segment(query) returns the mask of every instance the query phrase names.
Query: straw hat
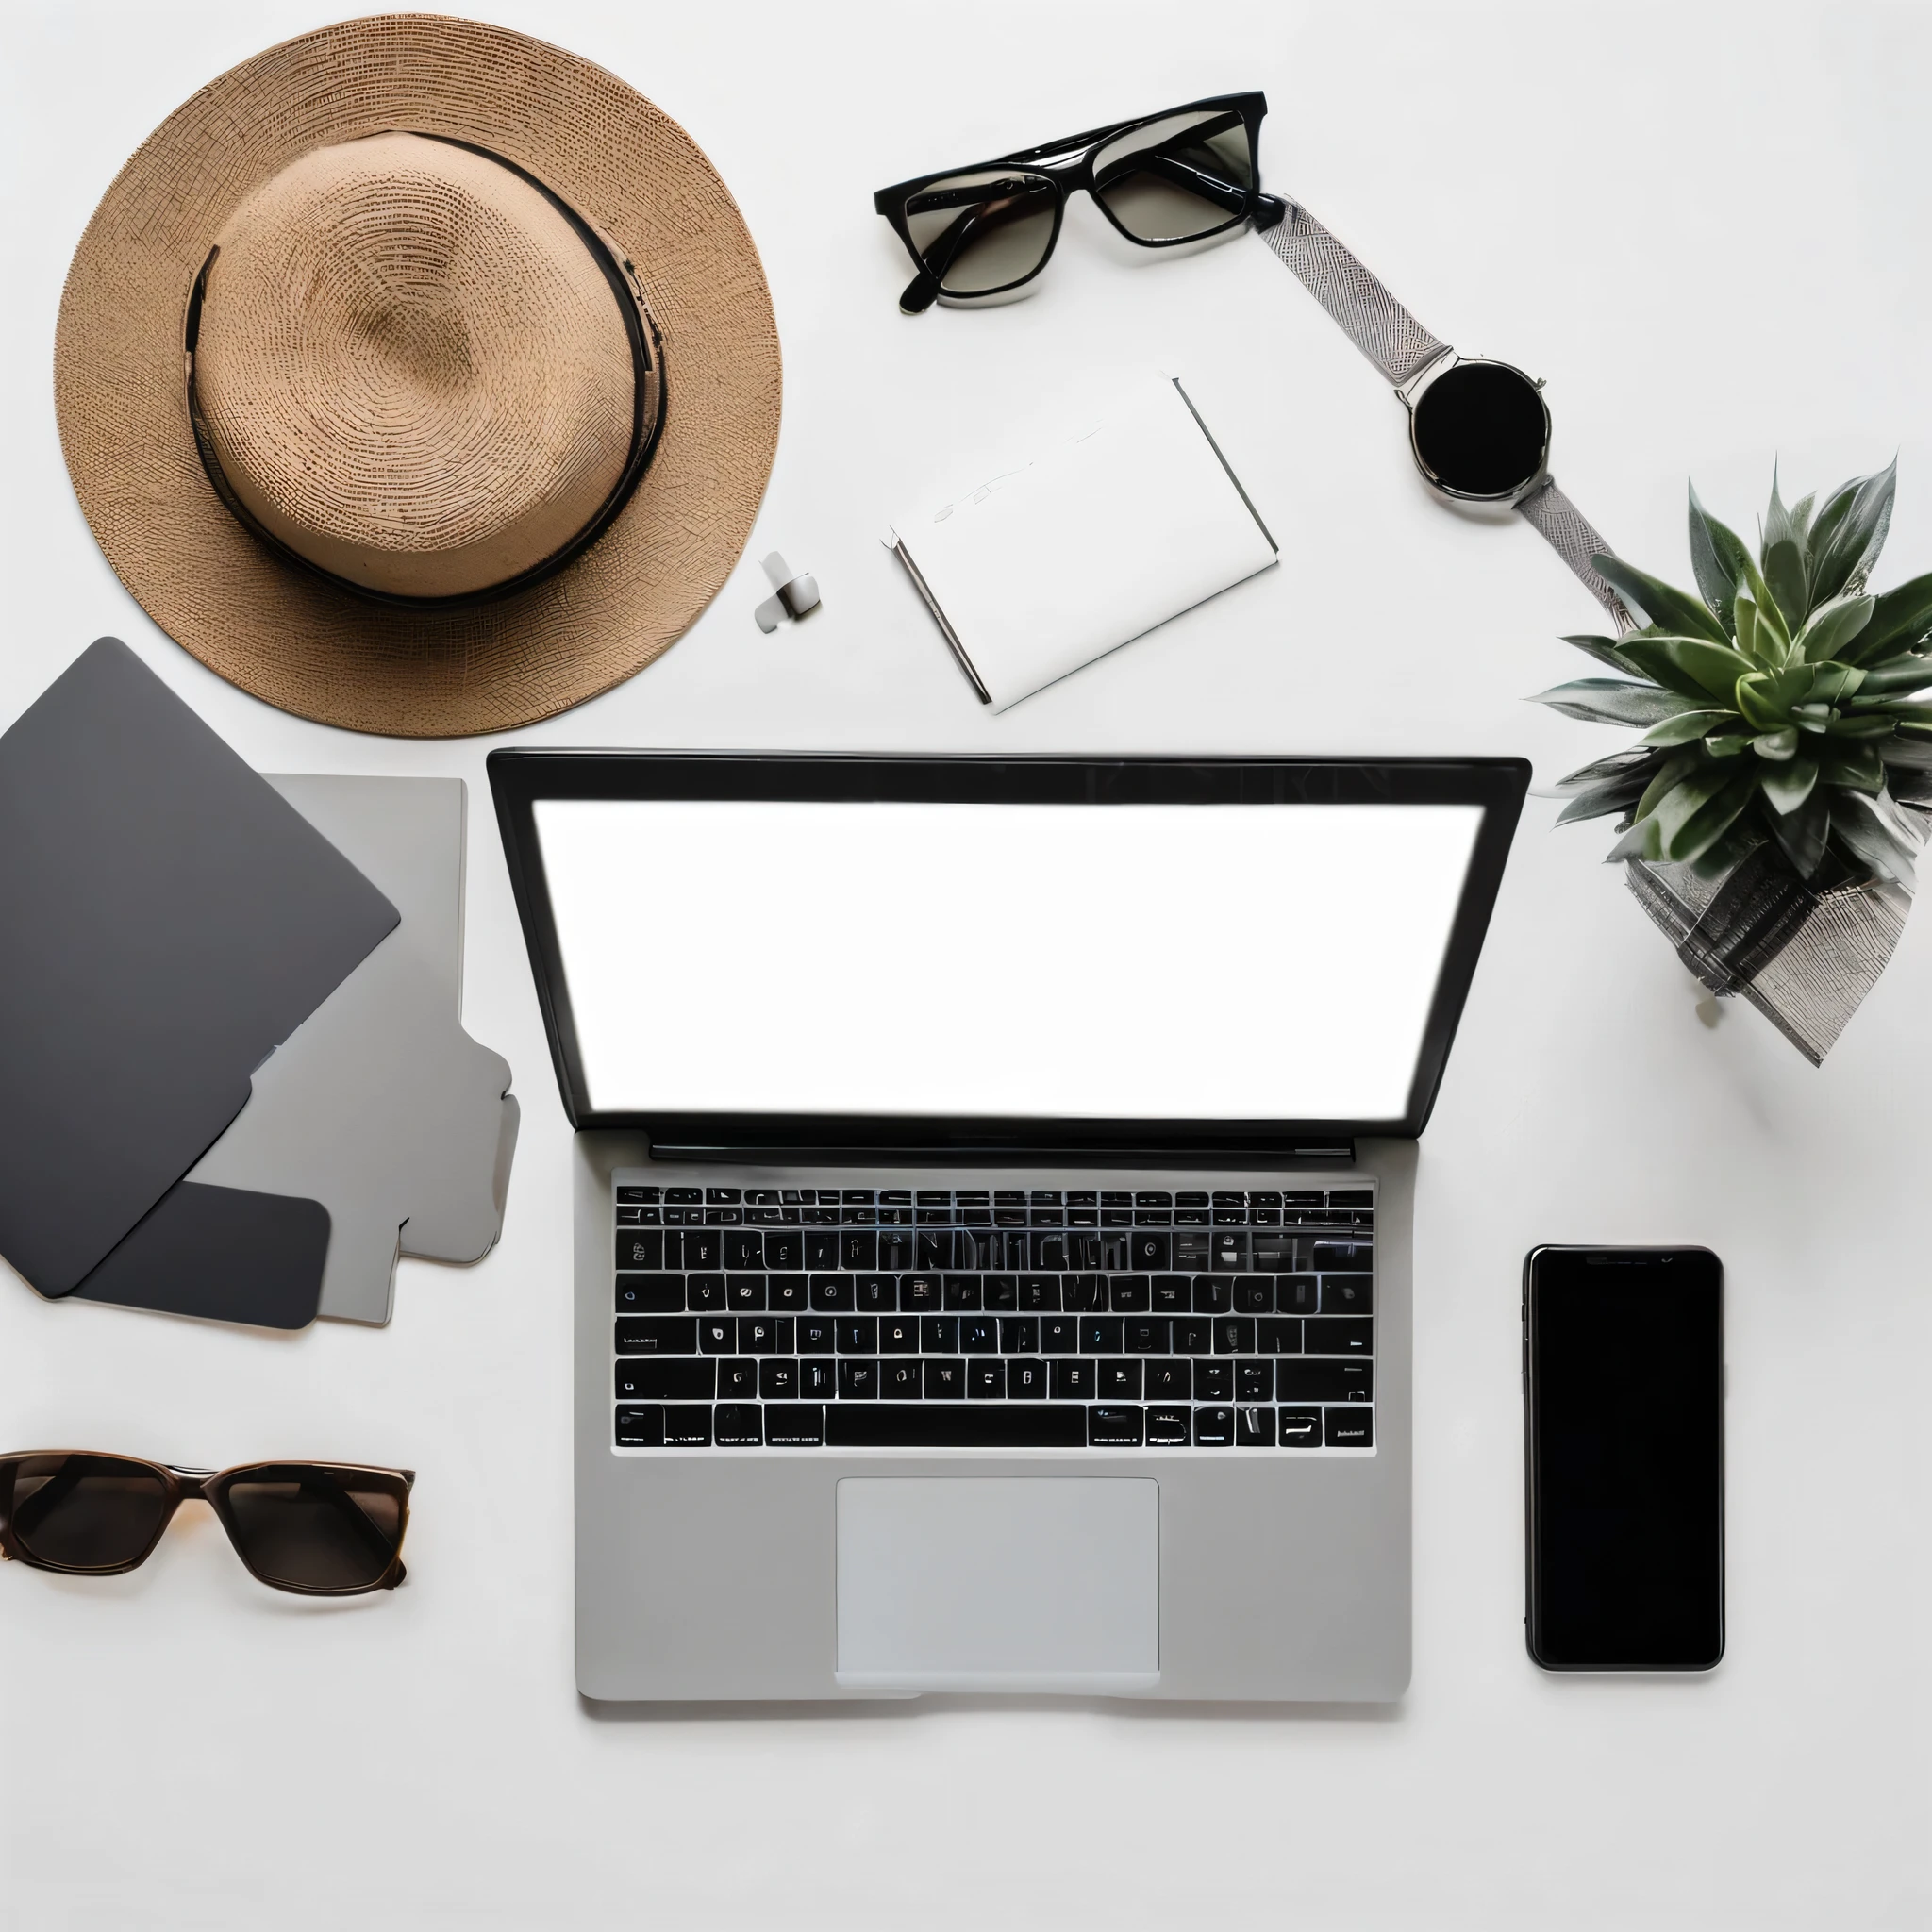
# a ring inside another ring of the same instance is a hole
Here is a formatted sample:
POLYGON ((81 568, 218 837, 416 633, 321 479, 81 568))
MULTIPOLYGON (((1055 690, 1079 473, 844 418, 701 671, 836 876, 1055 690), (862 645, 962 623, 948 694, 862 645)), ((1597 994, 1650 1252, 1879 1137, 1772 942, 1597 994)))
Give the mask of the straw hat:
POLYGON ((159 626, 222 676, 286 710, 340 726, 409 737, 514 729, 611 688, 669 647, 722 586, 746 541, 774 458, 780 409, 779 351, 768 291, 753 243, 724 184, 681 129, 607 71, 524 35, 453 18, 398 14, 346 22, 273 47, 212 81, 159 126, 113 181, 80 242, 62 297, 55 357, 62 447, 82 508, 113 567, 159 626))

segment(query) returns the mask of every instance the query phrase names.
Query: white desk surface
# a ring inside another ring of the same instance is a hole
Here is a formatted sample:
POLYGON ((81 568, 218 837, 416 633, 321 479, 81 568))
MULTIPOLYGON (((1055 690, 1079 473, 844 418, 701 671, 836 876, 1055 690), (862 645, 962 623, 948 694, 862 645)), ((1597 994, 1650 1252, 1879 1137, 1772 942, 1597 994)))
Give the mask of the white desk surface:
MULTIPOLYGON (((92 1445, 210 1464, 277 1453, 332 1454, 420 1469, 406 1590, 322 1611, 250 1583, 207 1512, 188 1511, 144 1571, 103 1585, 0 1574, 0 1928, 343 1928, 683 1926, 1915 1927, 1932 1919, 1925 1536, 1932 1313, 1924 1229, 1932 931, 1922 908, 1884 980, 1819 1073, 1747 1009, 1703 1027, 1684 974, 1601 858, 1607 837, 1531 800, 1421 1164, 1417 1229, 1414 1687, 1397 1708, 1216 1710, 1001 1703, 608 1721, 576 1700, 571 1664, 567 1143, 489 803, 482 741, 389 742, 299 723, 222 684, 156 630, 95 550, 62 472, 48 377, 57 302, 74 241, 125 156, 204 79, 330 10, 294 0, 16 1, 5 10, 4 638, 0 721, 12 719, 92 636, 118 633, 260 769, 461 774, 471 786, 467 1024, 514 1064, 525 1119, 502 1246, 472 1272, 404 1263, 393 1326, 271 1338, 0 1292, 0 1446, 92 1445), (1538 1241, 1705 1241, 1729 1270, 1729 1655, 1712 1676, 1679 1682, 1553 1679, 1524 1656, 1517 1309, 1522 1255, 1538 1241)), ((1557 637, 1600 626, 1591 599, 1526 525, 1458 520, 1424 496, 1387 386, 1253 238, 1182 260, 1127 249, 1077 205, 1036 299, 993 310, 897 315, 907 266, 869 202, 876 185, 1212 91, 1266 87, 1265 172, 1348 240, 1439 335, 1547 376, 1562 484, 1624 554, 1685 581, 1684 483, 1750 530, 1778 456, 1791 495, 1901 458, 1886 583, 1932 566, 1932 190, 1922 132, 1932 17, 1924 8, 1191 5, 551 4, 476 7, 608 65, 683 122, 731 184, 765 258, 787 358, 784 436, 749 558, 687 639, 631 684, 517 741, 563 745, 1527 753, 1542 783, 1620 741, 1521 701, 1590 667, 1557 637), (936 461, 1108 358, 1174 368, 1284 543, 1282 566, 998 719, 978 708, 875 534, 936 461), (824 609, 766 639, 751 621, 769 547, 820 575, 824 609)))

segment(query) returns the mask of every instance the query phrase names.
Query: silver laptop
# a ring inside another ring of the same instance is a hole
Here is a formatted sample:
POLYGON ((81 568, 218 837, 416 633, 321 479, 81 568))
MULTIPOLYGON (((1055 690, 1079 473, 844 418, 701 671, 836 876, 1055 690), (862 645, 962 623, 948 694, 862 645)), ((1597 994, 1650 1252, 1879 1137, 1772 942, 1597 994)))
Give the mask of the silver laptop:
POLYGON ((495 751, 489 768, 575 1149, 576 1676, 597 1700, 829 1699, 979 1691, 1238 1700, 1393 1700, 1410 1672, 1410 1221, 1415 1154, 1476 961, 1529 772, 1520 760, 950 758, 495 751))

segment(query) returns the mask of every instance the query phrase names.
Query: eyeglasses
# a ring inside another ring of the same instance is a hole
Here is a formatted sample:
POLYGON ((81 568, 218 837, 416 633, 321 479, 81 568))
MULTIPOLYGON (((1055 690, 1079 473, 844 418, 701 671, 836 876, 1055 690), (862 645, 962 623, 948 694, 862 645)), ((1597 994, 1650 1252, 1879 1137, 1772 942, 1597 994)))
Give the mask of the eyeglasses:
POLYGON ((939 296, 970 301, 1024 286, 1043 268, 1057 242, 1067 194, 1085 189, 1123 237, 1142 247, 1166 247, 1205 239, 1253 220, 1258 229, 1279 222, 1286 204, 1260 192, 1257 149, 1266 96, 1258 92, 1212 97, 964 168, 919 177, 877 192, 874 209, 892 224, 919 270, 898 305, 904 313, 923 313, 939 296))
POLYGON ((147 1559, 181 1503, 200 1498, 211 1506, 248 1571, 266 1586, 297 1593, 341 1597, 397 1587, 407 1575, 400 1555, 415 1472, 331 1463, 267 1461, 208 1473, 89 1451, 23 1452, 0 1458, 0 1557, 49 1571, 74 1574, 114 1574, 132 1570, 147 1559))

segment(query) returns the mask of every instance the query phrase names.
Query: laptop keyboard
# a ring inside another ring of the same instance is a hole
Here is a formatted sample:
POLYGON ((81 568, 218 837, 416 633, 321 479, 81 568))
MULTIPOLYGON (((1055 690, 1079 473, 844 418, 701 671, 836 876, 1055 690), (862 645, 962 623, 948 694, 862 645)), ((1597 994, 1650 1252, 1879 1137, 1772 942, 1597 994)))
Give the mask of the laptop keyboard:
POLYGON ((1372 1450, 1374 1445, 1374 1189, 1358 1185, 1332 1190, 1084 1191, 841 1187, 750 1188, 615 1183, 614 1446, 625 1449, 995 1448, 1372 1450))

